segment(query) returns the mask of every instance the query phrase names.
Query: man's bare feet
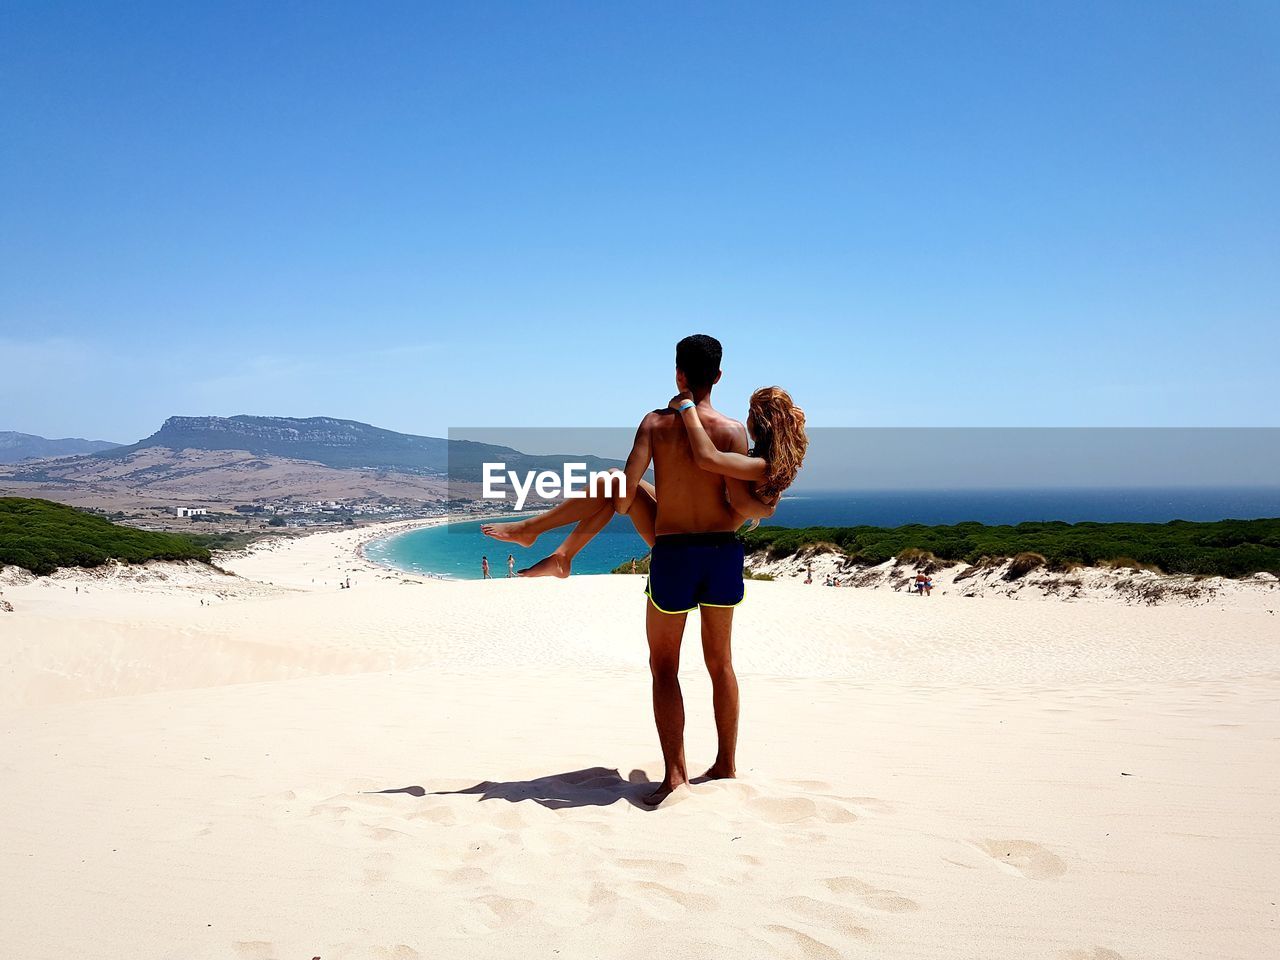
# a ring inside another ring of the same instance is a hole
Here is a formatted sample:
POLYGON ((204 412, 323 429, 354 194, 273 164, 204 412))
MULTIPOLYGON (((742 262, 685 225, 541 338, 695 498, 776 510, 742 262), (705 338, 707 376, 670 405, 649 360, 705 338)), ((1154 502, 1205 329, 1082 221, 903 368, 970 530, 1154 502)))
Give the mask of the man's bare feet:
POLYGON ((571 559, 559 553, 554 553, 530 567, 519 570, 517 576, 522 577, 544 577, 551 576, 561 578, 567 578, 571 571, 571 559))
POLYGON ((536 543, 537 535, 528 533, 523 522, 516 522, 493 524, 483 524, 481 530, 483 534, 497 540, 516 543, 524 547, 529 547, 536 543))
POLYGON ((688 784, 688 780, 664 780, 657 789, 644 796, 641 801, 646 806, 655 807, 659 805, 678 788, 688 784))
POLYGON ((703 779, 710 780, 736 779, 736 770, 731 767, 723 767, 718 763, 712 765, 703 775, 703 779))

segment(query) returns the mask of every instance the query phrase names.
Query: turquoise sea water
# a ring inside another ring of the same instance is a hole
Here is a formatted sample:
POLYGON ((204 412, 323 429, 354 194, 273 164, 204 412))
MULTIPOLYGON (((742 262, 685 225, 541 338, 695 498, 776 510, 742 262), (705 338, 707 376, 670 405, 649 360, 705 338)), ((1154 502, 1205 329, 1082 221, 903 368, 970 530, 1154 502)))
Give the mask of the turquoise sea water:
MULTIPOLYGON (((1203 489, 1045 490, 1023 491, 866 491, 804 494, 784 499, 771 523, 791 527, 860 525, 897 526, 909 523, 945 524, 969 521, 997 524, 1031 521, 1162 522, 1177 519, 1205 521, 1232 518, 1280 517, 1280 489, 1203 489)), ((413 531, 369 544, 364 551, 370 559, 402 570, 461 579, 481 578, 480 557, 488 555, 494 577, 506 576, 508 554, 514 554, 517 569, 528 566, 552 552, 568 533, 568 529, 551 532, 529 549, 492 540, 480 533, 480 520, 413 531)), ((575 573, 606 573, 633 557, 643 557, 648 549, 625 518, 617 518, 576 558, 575 573)))
MULTIPOLYGON (((553 551, 569 532, 568 528, 547 533, 530 549, 484 537, 480 531, 481 521, 470 521, 412 531, 368 544, 363 551, 369 559, 398 569, 459 579, 481 579, 481 557, 488 556, 493 577, 506 577, 508 555, 514 555, 517 569, 529 566, 553 551)), ((577 557, 573 570, 578 573, 606 573, 632 557, 644 557, 649 550, 625 518, 616 518, 577 557)))

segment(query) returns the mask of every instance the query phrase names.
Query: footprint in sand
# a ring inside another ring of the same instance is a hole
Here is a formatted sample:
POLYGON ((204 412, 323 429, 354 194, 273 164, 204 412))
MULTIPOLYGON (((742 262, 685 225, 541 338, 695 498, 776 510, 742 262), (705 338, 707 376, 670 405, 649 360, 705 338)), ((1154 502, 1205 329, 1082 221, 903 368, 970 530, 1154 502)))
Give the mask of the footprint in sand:
POLYGON ((351 806, 326 802, 315 805, 311 810, 310 817, 332 820, 344 820, 352 811, 351 806))
POLYGON ((892 814, 894 809, 891 804, 874 797, 850 797, 845 799, 859 814, 892 814))
POLYGON ((1061 876, 1066 872, 1067 868, 1063 860, 1040 845, 1027 841, 985 839, 974 844, 1003 867, 1029 879, 1040 880, 1061 876))
POLYGON ((456 813, 446 805, 440 804, 427 807, 419 811, 406 815, 405 820, 422 820, 444 826, 454 825, 457 821, 456 813))
POLYGON ((784 898, 781 904, 794 914, 799 920, 816 924, 827 930, 837 932, 847 937, 865 938, 870 936, 870 931, 856 922, 858 918, 847 908, 839 904, 803 895, 784 898))
POLYGON ((840 804, 826 800, 817 801, 807 797, 758 797, 747 801, 746 808, 768 823, 779 824, 794 823, 809 819, 820 819, 829 823, 841 823, 857 821, 857 815, 840 804))
POLYGON ((498 895, 486 895, 474 899, 471 903, 482 904, 491 912, 493 919, 489 925, 494 927, 501 926, 513 921, 518 920, 536 909, 534 902, 526 899, 518 898, 511 898, 498 895))
POLYGON ((646 906, 659 908, 660 912, 668 913, 672 907, 677 908, 682 912, 686 911, 707 912, 713 910, 718 904, 714 898, 705 895, 685 892, 653 881, 633 881, 620 887, 619 891, 629 900, 646 906))
POLYGON ((370 886, 384 882, 390 878, 390 867, 395 863, 390 853, 375 853, 369 855, 365 858, 366 864, 363 871, 365 885, 370 886))
POLYGON ((878 887, 853 877, 842 876, 824 879, 822 883, 833 893, 857 899, 863 905, 874 910, 896 913, 909 912, 921 909, 917 902, 901 895, 895 891, 878 887))
POLYGON ((612 887, 600 882, 593 882, 586 897, 586 903, 595 914, 610 910, 619 902, 620 898, 612 887))
POLYGON ((803 797, 785 798, 762 797, 749 800, 746 805, 750 811, 756 814, 763 820, 770 823, 791 823, 817 817, 817 807, 813 800, 803 797))
POLYGON ((783 782, 790 786, 806 792, 823 794, 830 793, 833 789, 832 785, 824 781, 808 780, 789 780, 783 782))
POLYGON ((531 826, 531 819, 526 813, 524 808, 529 805, 510 805, 507 809, 501 810, 492 816, 490 825, 509 831, 520 831, 531 826))
POLYGON ((848 797, 836 795, 834 786, 824 781, 808 780, 789 780, 782 782, 785 786, 851 807, 858 814, 868 813, 883 814, 893 813, 891 805, 877 798, 871 797, 848 797))
POLYGON ((843 955, 831 946, 794 928, 779 924, 765 925, 762 931, 766 938, 771 951, 784 951, 775 955, 808 960, 842 960, 843 955))
POLYGON ((478 867, 464 867, 448 871, 438 871, 438 873, 443 874, 449 883, 456 884, 471 884, 483 882, 489 880, 489 874, 484 870, 478 867))
POLYGON ((644 875, 655 878, 668 878, 678 874, 684 874, 688 869, 687 864, 668 860, 619 858, 614 861, 617 866, 621 867, 634 874, 644 875))

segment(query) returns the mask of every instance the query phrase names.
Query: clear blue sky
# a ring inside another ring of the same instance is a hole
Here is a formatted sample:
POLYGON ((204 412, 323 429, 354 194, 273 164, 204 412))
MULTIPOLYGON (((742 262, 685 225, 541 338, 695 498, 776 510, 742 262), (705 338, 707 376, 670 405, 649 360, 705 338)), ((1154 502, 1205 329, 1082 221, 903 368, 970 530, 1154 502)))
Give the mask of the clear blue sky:
POLYGON ((337 415, 430 435, 461 425, 625 425, 669 396, 673 341, 688 332, 713 332, 727 344, 721 407, 742 414, 750 388, 781 382, 821 425, 1275 425, 1280 309, 1280 7, 1274 3, 556 4, 64 3, 12 1, 0 10, 0 429, 133 441, 173 413, 337 415))

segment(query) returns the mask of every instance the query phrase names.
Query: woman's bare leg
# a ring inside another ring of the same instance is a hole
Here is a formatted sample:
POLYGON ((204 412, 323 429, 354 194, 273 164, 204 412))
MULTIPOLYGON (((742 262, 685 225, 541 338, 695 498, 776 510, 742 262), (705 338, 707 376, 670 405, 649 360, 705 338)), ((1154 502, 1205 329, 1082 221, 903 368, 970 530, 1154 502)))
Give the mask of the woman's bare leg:
POLYGON ((601 509, 602 504, 607 503, 612 511, 613 497, 592 495, 584 498, 567 499, 542 513, 513 522, 485 524, 480 528, 485 535, 501 541, 515 542, 524 547, 531 547, 541 534, 558 527, 586 520, 601 509))
POLYGON ((627 515, 631 520, 636 531, 649 547, 653 547, 656 537, 656 488, 647 481, 641 480, 630 511, 627 515))
MULTIPOLYGON (((562 578, 570 575, 573 558, 613 519, 616 508, 616 496, 588 499, 598 501, 595 512, 582 519, 556 551, 534 565, 518 572, 521 577, 555 576, 562 578)), ((638 533, 650 548, 654 543, 656 523, 656 500, 653 486, 642 480, 628 515, 638 533)))

